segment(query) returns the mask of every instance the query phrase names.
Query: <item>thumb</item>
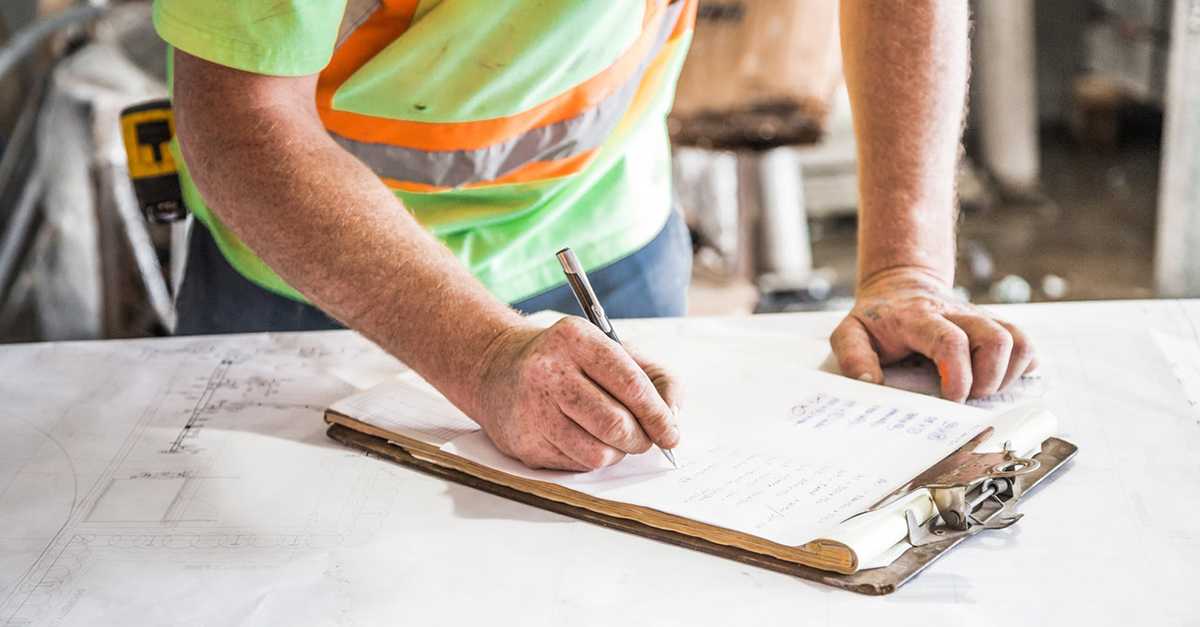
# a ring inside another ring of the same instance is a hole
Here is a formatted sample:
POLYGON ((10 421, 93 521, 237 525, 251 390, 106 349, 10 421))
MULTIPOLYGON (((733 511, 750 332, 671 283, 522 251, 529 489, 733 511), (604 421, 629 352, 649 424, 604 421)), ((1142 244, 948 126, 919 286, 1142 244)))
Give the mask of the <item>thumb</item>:
POLYGON ((857 318, 848 315, 831 334, 830 343, 842 374, 848 377, 872 383, 883 383, 883 376, 879 358, 874 348, 868 331, 857 318))

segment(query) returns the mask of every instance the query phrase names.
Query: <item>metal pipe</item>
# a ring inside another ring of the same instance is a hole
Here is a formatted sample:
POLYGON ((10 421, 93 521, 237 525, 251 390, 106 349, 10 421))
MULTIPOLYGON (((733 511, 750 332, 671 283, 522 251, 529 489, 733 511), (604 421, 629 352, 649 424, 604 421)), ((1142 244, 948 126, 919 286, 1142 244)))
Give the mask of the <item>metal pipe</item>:
POLYGON ((68 9, 28 26, 14 33, 9 43, 0 49, 0 78, 4 77, 18 62, 33 51, 45 39, 56 32, 69 27, 94 21, 100 18, 108 9, 104 6, 85 5, 68 9))
POLYGON ((13 284, 21 268, 21 263, 31 244, 32 236, 40 220, 40 213, 37 209, 44 187, 44 177, 39 163, 29 174, 12 214, 3 231, 3 237, 0 241, 0 303, 4 303, 13 284))
POLYGON ((760 191, 762 263, 763 274, 770 274, 795 283, 792 287, 803 287, 809 279, 812 271, 811 245, 806 216, 799 158, 794 148, 781 147, 763 152, 759 157, 759 176, 758 183, 760 191))

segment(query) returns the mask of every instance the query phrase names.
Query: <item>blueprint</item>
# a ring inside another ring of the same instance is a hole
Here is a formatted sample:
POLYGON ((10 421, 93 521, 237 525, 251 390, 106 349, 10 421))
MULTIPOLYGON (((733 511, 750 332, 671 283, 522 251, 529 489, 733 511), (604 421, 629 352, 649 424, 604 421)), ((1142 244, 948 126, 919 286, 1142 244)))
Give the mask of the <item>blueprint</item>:
MULTIPOLYGON (((1200 340, 1196 327, 1200 309, 1193 301, 1020 306, 1001 311, 1036 338, 1042 366, 1019 384, 978 405, 999 408, 1030 400, 1047 404, 1059 419, 1059 436, 1080 446, 1079 458, 1020 506, 1026 517, 1014 527, 972 538, 889 598, 871 599, 563 517, 422 475, 346 448, 326 438, 322 412, 330 403, 402 372, 404 367, 352 332, 335 332, 0 346, 0 626, 215 625, 655 625, 738 621, 778 624, 783 616, 837 624, 927 625, 930 620, 985 624, 1021 605, 1016 617, 1029 624, 1195 624, 1194 590, 1200 587, 1200 502, 1200 340)), ((618 321, 623 339, 650 338, 668 323, 699 336, 715 329, 759 337, 805 366, 829 368, 828 334, 840 315, 784 315, 646 323, 618 321)), ((932 382, 915 362, 888 370, 888 381, 918 388, 932 382)))
MULTIPOLYGON (((321 416, 328 401, 356 390, 355 383, 391 375, 400 365, 348 332, 299 336, 242 336, 231 341, 175 340, 29 345, 0 350, 0 443, 0 588, 0 625, 59 624, 69 618, 79 624, 133 624, 112 613, 111 602, 127 594, 154 599, 153 582, 179 590, 204 586, 205 595, 261 585, 277 577, 285 563, 305 548, 363 544, 379 524, 371 510, 387 497, 377 478, 393 470, 336 446, 324 436, 321 416)), ((144 613, 143 602, 128 606, 144 613)))

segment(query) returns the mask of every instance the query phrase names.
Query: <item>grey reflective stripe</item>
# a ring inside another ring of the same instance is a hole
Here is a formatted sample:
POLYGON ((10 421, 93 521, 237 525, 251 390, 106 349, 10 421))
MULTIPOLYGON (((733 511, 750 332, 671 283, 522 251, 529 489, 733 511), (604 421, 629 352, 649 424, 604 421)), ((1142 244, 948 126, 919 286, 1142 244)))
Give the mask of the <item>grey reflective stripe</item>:
POLYGON ((335 51, 343 45, 352 33, 358 29, 381 5, 381 0, 347 0, 346 8, 341 22, 339 26, 338 36, 335 45, 335 51))
POLYGON ((684 2, 669 5, 651 48, 631 77, 608 98, 573 118, 530 130, 506 141, 475 150, 449 151, 428 151, 387 144, 357 141, 329 132, 335 141, 366 164, 380 177, 431 186, 452 188, 474 183, 495 180, 530 163, 566 158, 600 147, 616 127, 636 96, 648 67, 659 54, 672 33, 683 10, 684 2))

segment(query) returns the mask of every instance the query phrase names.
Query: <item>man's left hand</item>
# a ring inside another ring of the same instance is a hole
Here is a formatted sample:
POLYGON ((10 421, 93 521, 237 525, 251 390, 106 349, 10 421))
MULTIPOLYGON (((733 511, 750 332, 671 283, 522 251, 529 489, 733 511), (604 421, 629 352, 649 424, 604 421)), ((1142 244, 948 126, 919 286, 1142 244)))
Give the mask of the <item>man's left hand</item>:
POLYGON ((998 319, 984 309, 958 298, 943 280, 917 268, 893 268, 871 277, 859 286, 856 304, 831 336, 831 344, 842 373, 852 378, 879 383, 883 382, 882 367, 914 354, 924 355, 936 363, 941 379, 942 398, 961 402, 994 394, 1036 366, 1035 350, 1029 338, 1013 325, 998 319))

